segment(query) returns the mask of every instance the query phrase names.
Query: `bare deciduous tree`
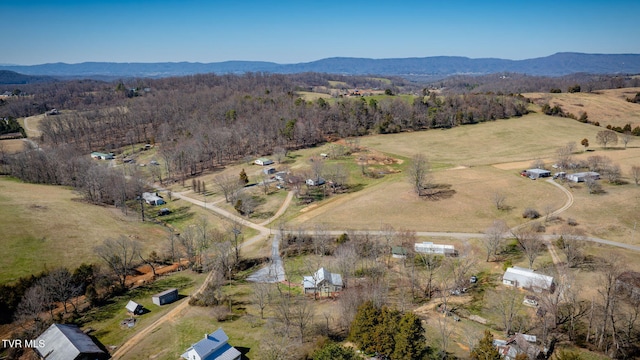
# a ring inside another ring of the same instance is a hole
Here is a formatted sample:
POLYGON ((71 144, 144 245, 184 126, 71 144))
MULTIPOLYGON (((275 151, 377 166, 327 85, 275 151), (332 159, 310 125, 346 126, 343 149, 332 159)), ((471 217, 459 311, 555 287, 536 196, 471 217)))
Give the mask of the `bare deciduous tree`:
POLYGON ((631 168, 631 176, 633 179, 635 184, 638 185, 640 184, 640 166, 633 165, 631 168))
POLYGON ((418 196, 421 196, 424 189, 430 185, 430 165, 426 157, 422 154, 417 154, 412 157, 407 171, 409 180, 412 185, 414 190, 418 196))
POLYGON ((235 199, 237 193, 242 186, 238 181, 237 178, 229 174, 222 174, 224 175, 219 175, 214 178, 214 182, 215 184, 225 196, 225 200, 228 204, 229 202, 233 203, 235 199))
POLYGON ((264 320, 264 310, 268 304, 270 298, 273 285, 266 283, 253 283, 251 287, 253 291, 253 298, 256 304, 260 310, 260 318, 264 320))
POLYGON ((529 263, 529 268, 532 269, 533 268, 533 264, 541 251, 543 250, 545 246, 539 234, 534 230, 533 226, 527 226, 516 230, 511 233, 516 239, 519 246, 525 255, 529 263))
POLYGON ((596 141, 600 144, 606 149, 608 145, 613 145, 617 144, 618 140, 618 136, 617 136, 616 132, 615 132, 611 130, 601 130, 603 131, 599 131, 596 135, 596 141))
POLYGON ((492 194, 492 198, 491 199, 497 210, 504 210, 506 207, 505 203, 506 199, 506 195, 503 192, 497 191, 492 194))
POLYGON ((508 233, 509 229, 505 221, 503 220, 494 220, 491 226, 486 229, 484 236, 482 240, 487 253, 486 260, 488 262, 491 256, 496 256, 499 250, 503 247, 505 235, 508 233))
POLYGON ((129 238, 123 235, 115 239, 111 238, 106 239, 103 244, 96 247, 95 250, 96 254, 105 262, 118 278, 120 287, 124 288, 126 284, 126 277, 133 268, 134 264, 134 259, 136 259, 140 250, 140 244, 136 241, 129 238))

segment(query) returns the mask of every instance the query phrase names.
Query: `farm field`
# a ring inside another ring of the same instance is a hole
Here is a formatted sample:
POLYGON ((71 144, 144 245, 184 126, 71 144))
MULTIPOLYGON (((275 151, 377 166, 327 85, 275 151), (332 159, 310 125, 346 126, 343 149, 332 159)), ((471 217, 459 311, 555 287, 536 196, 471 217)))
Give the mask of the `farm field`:
POLYGON ((640 125, 640 105, 627 102, 626 98, 633 98, 640 90, 640 88, 623 88, 619 89, 600 90, 592 92, 566 93, 525 93, 524 96, 530 99, 539 105, 546 102, 552 107, 558 105, 562 108, 565 113, 572 113, 579 118, 581 112, 587 112, 589 120, 593 122, 598 121, 603 128, 609 125, 622 127, 629 122, 634 127, 640 125))
POLYGON ((0 241, 5 255, 0 260, 0 284, 13 281, 20 277, 63 266, 73 269, 83 263, 98 262, 97 258, 92 249, 106 238, 125 235, 142 242, 145 251, 150 249, 166 237, 166 230, 161 226, 150 223, 140 224, 137 213, 126 216, 117 209, 92 205, 82 202, 79 195, 68 189, 56 186, 29 184, 1 177, 0 182, 0 218, 2 218, 2 237, 0 241))
MULTIPOLYGON (((386 175, 380 184, 365 187, 362 191, 341 196, 300 209, 295 213, 288 214, 293 224, 312 228, 314 224, 321 223, 333 228, 378 230, 382 224, 390 224, 395 227, 421 231, 483 232, 494 219, 504 219, 510 227, 525 222, 521 215, 525 208, 533 208, 542 213, 546 208, 557 209, 567 201, 567 197, 557 188, 541 180, 533 181, 520 176, 519 172, 529 167, 536 160, 543 160, 549 168, 553 164, 556 150, 570 142, 578 142, 585 137, 591 140, 590 152, 584 152, 579 144, 573 157, 577 160, 596 155, 605 156, 621 166, 626 185, 611 185, 601 179, 606 194, 589 195, 584 185, 573 185, 570 190, 576 200, 571 208, 561 216, 565 221, 568 217, 575 218, 590 235, 617 241, 639 243, 630 236, 637 218, 636 204, 640 191, 629 177, 631 166, 640 163, 639 140, 633 137, 626 150, 620 147, 604 150, 595 143, 595 135, 601 128, 568 119, 532 114, 524 117, 450 129, 398 134, 369 136, 360 139, 361 145, 403 160, 415 153, 425 153, 434 167, 434 184, 445 185, 456 192, 451 196, 434 201, 426 201, 415 197, 403 173, 386 175), (505 194, 510 211, 497 211, 490 198, 498 191, 505 194)), ((548 231, 555 231, 552 225, 548 231)))

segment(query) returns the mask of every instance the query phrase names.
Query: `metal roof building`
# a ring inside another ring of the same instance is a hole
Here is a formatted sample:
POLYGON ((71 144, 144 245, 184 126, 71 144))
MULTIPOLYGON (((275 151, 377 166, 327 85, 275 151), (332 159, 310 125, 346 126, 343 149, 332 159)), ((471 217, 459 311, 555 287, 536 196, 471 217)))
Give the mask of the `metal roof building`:
POLYGON ((554 280, 552 276, 536 273, 532 270, 515 266, 507 269, 503 276, 503 284, 505 285, 536 290, 544 290, 553 292, 554 284, 554 280))
POLYGON ((50 360, 83 360, 108 359, 109 355, 97 346, 95 342, 75 325, 57 324, 52 324, 47 330, 36 339, 36 343, 43 346, 34 348, 40 358, 50 360))
POLYGON ((228 343, 228 337, 224 331, 221 328, 210 334, 205 334, 205 337, 197 343, 188 348, 186 352, 181 355, 182 358, 189 360, 233 360, 240 359, 242 354, 235 348, 228 343))

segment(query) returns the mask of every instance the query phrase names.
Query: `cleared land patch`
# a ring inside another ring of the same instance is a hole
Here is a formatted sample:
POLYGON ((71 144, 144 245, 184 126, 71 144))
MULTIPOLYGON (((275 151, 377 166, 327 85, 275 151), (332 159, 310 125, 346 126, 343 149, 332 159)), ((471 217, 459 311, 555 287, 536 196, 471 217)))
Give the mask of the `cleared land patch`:
POLYGON ((125 235, 140 241, 146 250, 163 240, 166 236, 166 230, 161 226, 150 223, 140 223, 136 213, 126 216, 117 209, 86 204, 71 190, 62 187, 45 185, 27 184, 5 178, 0 178, 0 217, 2 221, 2 236, 0 240, 4 256, 0 260, 0 283, 5 283, 48 269, 64 266, 72 269, 83 263, 99 262, 92 249, 106 238, 125 235))
POLYGON ((622 89, 599 90, 591 93, 584 92, 576 93, 527 93, 522 95, 539 104, 548 103, 551 107, 558 105, 562 108, 565 113, 571 113, 579 118, 581 112, 586 112, 590 121, 594 122, 598 121, 603 128, 609 125, 623 127, 626 123, 631 123, 632 127, 640 125, 640 104, 631 103, 626 101, 627 98, 633 98, 636 93, 640 92, 640 88, 624 88, 622 89))

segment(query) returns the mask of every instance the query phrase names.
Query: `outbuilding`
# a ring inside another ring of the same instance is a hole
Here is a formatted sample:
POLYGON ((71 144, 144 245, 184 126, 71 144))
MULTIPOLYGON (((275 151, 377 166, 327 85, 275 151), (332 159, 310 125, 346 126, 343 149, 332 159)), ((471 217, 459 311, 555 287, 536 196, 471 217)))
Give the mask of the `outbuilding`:
POLYGON ((115 158, 113 153, 106 153, 96 152, 92 152, 91 155, 92 158, 100 160, 111 160, 115 158))
POLYGON ((453 245, 439 244, 435 244, 432 242, 424 242, 420 243, 416 243, 414 246, 414 250, 418 253, 433 254, 439 254, 449 256, 457 256, 457 251, 453 245))
POLYGON ((139 315, 143 313, 143 306, 131 300, 127 303, 126 308, 130 313, 131 313, 135 315, 139 315))
POLYGON ((505 272, 503 276, 503 284, 509 286, 514 286, 519 288, 530 289, 539 292, 543 290, 553 292, 555 288, 554 277, 534 272, 533 270, 515 266, 513 267, 509 267, 505 272))
POLYGON ((531 169, 525 170, 525 175, 531 179, 536 179, 540 178, 549 177, 551 176, 551 172, 547 170, 536 168, 535 169, 531 169))
POLYGON ((108 359, 109 355, 96 344, 93 339, 76 326, 67 324, 52 324, 45 332, 35 339, 36 346, 33 348, 40 359, 55 360, 82 360, 89 359, 94 360, 108 359))
POLYGON ((172 288, 164 291, 160 293, 153 295, 152 298, 153 303, 159 306, 160 306, 171 303, 177 300, 178 298, 178 291, 176 288, 172 288))
POLYGON ((265 166, 270 165, 274 163, 273 161, 267 158, 259 158, 255 160, 254 163, 261 166, 265 166))
POLYGON ((588 179, 591 179, 596 180, 600 179, 600 174, 596 172, 588 171, 590 172, 583 172, 570 174, 566 175, 566 179, 570 181, 578 183, 579 182, 584 182, 588 179))
POLYGON ((310 178, 306 180, 306 184, 309 186, 317 186, 325 184, 325 180, 322 178, 319 177, 314 179, 310 178))

